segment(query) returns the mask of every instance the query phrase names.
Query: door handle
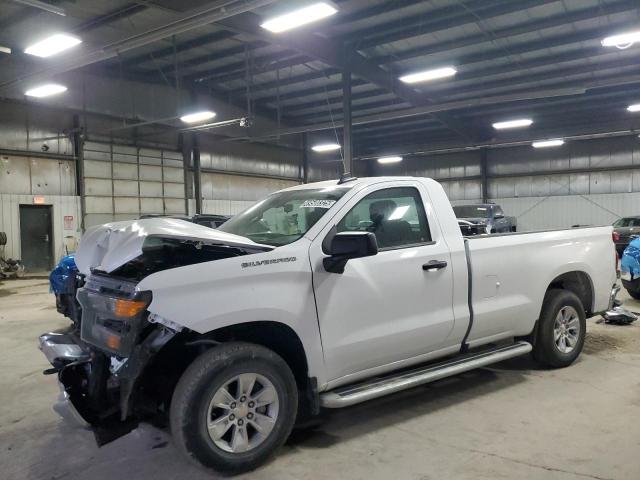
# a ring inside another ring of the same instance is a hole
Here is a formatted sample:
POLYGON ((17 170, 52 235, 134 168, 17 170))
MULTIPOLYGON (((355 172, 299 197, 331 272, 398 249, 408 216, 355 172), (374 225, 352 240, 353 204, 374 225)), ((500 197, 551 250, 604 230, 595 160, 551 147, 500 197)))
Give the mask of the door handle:
POLYGON ((422 265, 422 269, 425 271, 431 272, 439 270, 447 267, 447 262, 442 260, 432 260, 422 265))

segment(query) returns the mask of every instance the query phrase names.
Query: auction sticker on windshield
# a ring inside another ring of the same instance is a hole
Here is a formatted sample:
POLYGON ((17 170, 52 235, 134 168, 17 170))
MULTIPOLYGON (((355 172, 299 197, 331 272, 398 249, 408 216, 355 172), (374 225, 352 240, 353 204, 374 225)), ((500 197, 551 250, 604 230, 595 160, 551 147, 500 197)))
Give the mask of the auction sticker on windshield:
POLYGON ((300 206, 300 208, 321 208, 328 209, 336 203, 336 200, 305 200, 300 206))

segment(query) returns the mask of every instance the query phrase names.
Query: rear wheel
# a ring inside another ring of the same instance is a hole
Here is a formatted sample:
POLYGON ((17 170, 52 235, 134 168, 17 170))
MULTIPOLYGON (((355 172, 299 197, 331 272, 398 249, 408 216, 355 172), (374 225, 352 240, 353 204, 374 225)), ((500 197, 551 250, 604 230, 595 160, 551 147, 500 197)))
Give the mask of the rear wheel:
POLYGON ((231 343, 218 346, 204 353, 191 364, 179 381, 173 396, 171 406, 171 428, 178 447, 189 456, 206 466, 225 473, 237 473, 253 469, 266 461, 271 454, 283 444, 291 432, 296 416, 298 398, 295 380, 289 367, 277 354, 259 345, 243 343, 231 343))
POLYGON ((586 317, 581 300, 572 292, 566 290, 554 289, 548 291, 545 297, 534 345, 533 354, 534 358, 543 365, 557 368, 571 365, 579 355, 583 348, 586 331, 586 317))
POLYGON ((637 280, 626 282, 628 281, 622 281, 623 285, 628 293, 631 297, 637 300, 640 300, 640 280, 636 279, 637 280))
POLYGON ((640 291, 636 290, 627 290, 627 291, 631 297, 637 300, 640 300, 640 291))

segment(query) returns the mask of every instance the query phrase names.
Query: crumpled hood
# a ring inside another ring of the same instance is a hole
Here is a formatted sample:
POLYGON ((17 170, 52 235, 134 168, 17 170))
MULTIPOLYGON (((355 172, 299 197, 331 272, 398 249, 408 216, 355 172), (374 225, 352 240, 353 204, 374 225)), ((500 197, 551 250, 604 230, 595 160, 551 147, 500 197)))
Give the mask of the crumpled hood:
POLYGON ((141 255, 143 244, 148 237, 157 237, 198 241, 208 244, 250 248, 254 251, 269 251, 275 247, 256 243, 245 237, 220 231, 183 220, 168 218, 152 218, 109 223, 87 229, 81 240, 75 256, 75 260, 80 272, 88 275, 91 269, 95 268, 109 273, 130 261, 141 255))

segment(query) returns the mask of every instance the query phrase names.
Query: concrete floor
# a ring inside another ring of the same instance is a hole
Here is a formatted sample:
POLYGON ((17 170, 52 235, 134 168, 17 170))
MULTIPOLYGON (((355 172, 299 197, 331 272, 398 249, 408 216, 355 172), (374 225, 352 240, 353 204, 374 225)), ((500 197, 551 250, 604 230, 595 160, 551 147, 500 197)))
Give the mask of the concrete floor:
MULTIPOLYGON (((511 361, 341 411, 330 412, 325 423, 314 431, 295 433, 283 450, 268 465, 241 478, 262 479, 418 479, 562 479, 640 479, 640 323, 624 327, 597 324, 591 320, 584 354, 574 366, 561 370, 539 370, 527 357, 511 361)), ((0 478, 9 480, 134 478, 155 480, 185 478, 192 480, 217 478, 213 474, 185 461, 174 448, 168 434, 145 425, 123 438, 98 450, 90 433, 71 429, 60 421, 50 407, 57 395, 56 378, 40 374, 49 365, 36 347, 36 338, 41 332, 67 324, 57 313, 46 280, 29 279, 0 282, 0 478)), ((631 310, 640 310, 640 304, 624 297, 631 310)))

